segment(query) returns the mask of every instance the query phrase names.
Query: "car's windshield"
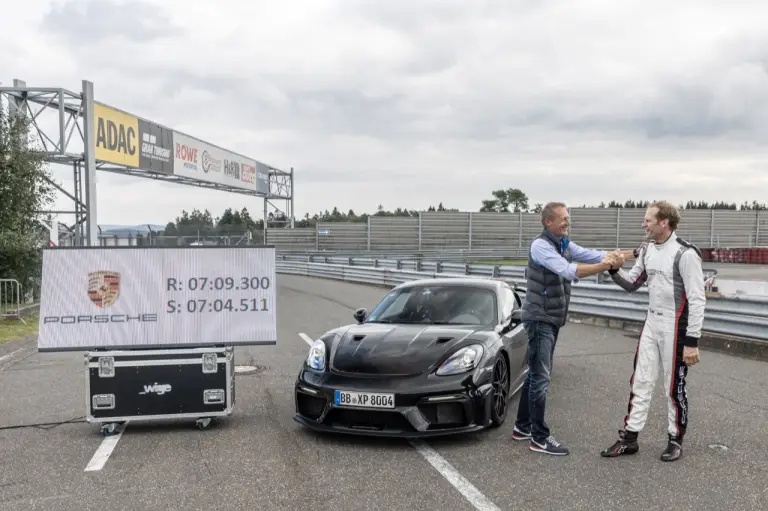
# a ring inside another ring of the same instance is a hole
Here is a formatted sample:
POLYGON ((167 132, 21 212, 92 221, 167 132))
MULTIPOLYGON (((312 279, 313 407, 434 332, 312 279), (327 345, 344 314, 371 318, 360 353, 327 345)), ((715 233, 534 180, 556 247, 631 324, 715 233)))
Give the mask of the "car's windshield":
POLYGON ((366 322, 430 324, 461 324, 484 325, 494 324, 497 318, 496 299, 494 292, 488 289, 463 285, 426 285, 394 291, 387 295, 372 311, 366 322))

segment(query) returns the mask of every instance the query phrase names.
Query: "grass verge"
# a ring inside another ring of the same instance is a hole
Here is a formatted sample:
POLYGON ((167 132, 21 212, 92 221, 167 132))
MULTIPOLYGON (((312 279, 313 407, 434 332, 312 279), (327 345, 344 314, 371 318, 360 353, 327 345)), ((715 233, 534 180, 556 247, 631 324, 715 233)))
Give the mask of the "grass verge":
POLYGON ((482 260, 477 260, 472 263, 479 264, 505 265, 514 265, 516 266, 527 265, 528 262, 527 259, 486 259, 482 260))
POLYGON ((0 319, 0 344, 21 339, 28 336, 36 334, 38 330, 38 324, 39 316, 36 314, 24 317, 26 324, 17 319, 0 319))

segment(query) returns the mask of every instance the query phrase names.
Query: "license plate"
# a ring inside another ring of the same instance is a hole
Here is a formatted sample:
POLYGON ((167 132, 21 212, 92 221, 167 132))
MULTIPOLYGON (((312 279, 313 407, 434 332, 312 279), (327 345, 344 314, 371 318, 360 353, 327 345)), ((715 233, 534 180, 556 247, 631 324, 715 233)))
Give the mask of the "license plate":
POLYGON ((336 406, 379 408, 395 408, 395 403, 394 394, 345 391, 336 390, 334 401, 336 406))

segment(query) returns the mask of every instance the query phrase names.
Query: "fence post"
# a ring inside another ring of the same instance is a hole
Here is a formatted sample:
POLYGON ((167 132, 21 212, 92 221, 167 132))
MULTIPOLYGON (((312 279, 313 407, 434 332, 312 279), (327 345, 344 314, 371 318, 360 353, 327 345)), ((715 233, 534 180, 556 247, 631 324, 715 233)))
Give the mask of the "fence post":
POLYGON ((523 242, 523 213, 521 209, 518 213, 519 226, 518 227, 518 248, 522 250, 523 242))
POLYGON ((715 217, 715 209, 711 209, 710 220, 710 247, 714 247, 714 239, 715 217))
POLYGON ((760 245, 760 221, 761 211, 760 209, 756 209, 756 222, 755 243, 755 247, 759 247, 760 245))
POLYGON ((620 216, 621 208, 617 206, 616 211, 616 248, 620 248, 620 237, 621 223, 620 216))
POLYGON ((469 211, 468 216, 468 221, 469 225, 468 228, 469 232, 468 239, 468 246, 469 250, 472 250, 472 246, 473 226, 473 213, 469 211))
POLYGON ((370 253, 371 247, 371 218, 369 215, 367 218, 367 249, 370 253))
POLYGON ((422 234, 423 216, 423 212, 420 211, 418 217, 418 250, 421 251, 422 249, 422 234))

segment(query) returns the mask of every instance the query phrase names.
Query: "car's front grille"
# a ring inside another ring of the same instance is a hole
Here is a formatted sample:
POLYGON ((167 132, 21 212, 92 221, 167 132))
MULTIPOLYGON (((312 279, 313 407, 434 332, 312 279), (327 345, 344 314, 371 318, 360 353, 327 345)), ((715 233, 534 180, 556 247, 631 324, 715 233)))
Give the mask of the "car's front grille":
POLYGON ((409 421, 399 413, 390 411, 354 410, 334 408, 329 413, 324 422, 329 425, 340 426, 354 429, 378 431, 389 430, 409 431, 411 432, 415 431, 409 421))

